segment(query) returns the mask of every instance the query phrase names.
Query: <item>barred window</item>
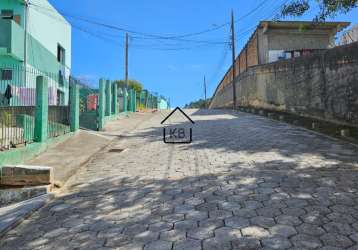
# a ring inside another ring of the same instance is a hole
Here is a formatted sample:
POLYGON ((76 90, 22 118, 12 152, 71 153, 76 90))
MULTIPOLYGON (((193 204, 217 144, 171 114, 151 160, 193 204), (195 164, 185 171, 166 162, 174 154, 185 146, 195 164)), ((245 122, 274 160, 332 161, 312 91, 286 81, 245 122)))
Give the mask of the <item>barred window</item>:
POLYGON ((1 80, 12 80, 12 69, 1 69, 1 80))

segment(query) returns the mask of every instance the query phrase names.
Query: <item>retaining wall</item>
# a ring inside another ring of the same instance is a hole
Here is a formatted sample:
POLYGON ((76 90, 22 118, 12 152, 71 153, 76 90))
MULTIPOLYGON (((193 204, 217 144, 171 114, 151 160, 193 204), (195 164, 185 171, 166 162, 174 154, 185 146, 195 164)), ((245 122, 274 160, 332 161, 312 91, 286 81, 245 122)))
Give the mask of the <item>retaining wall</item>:
MULTIPOLYGON (((276 111, 282 111, 338 123, 358 126, 358 43, 354 43, 349 45, 337 47, 329 50, 298 58, 291 60, 286 60, 268 64, 251 67, 236 77, 237 101, 238 107, 253 107, 276 111)), ((232 107, 232 83, 222 88, 219 85, 209 108, 219 108, 232 107)))

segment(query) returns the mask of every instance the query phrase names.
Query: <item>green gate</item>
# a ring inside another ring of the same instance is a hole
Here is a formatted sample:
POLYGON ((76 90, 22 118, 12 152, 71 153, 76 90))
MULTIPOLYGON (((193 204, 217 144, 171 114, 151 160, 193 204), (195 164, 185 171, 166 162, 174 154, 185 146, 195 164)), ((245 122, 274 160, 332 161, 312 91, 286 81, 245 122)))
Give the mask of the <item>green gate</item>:
POLYGON ((80 107, 80 109, 79 107, 80 113, 79 120, 80 128, 84 129, 93 130, 97 131, 98 129, 98 90, 94 89, 83 83, 75 79, 71 79, 75 82, 73 83, 79 85, 80 104, 79 102, 80 107))

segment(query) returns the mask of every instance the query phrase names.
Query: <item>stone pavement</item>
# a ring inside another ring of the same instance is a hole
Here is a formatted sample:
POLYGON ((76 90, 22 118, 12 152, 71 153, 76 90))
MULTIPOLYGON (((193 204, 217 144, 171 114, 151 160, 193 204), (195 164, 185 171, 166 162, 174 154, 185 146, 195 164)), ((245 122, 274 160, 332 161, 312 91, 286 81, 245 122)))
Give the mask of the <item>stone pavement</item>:
MULTIPOLYGON (((248 114, 228 111, 191 111, 191 117, 195 120, 193 144, 167 145, 162 142, 162 129, 160 122, 166 113, 158 113, 146 120, 132 132, 114 139, 110 145, 99 153, 67 183, 65 192, 1 239, 0 249, 151 249, 155 250, 172 249, 358 249, 358 171, 358 149, 352 146, 287 124, 248 114)), ((171 124, 182 123, 177 116, 170 120, 171 124)), ((112 133, 116 134, 114 125, 112 133)))
POLYGON ((118 138, 121 134, 125 134, 127 133, 147 119, 151 118, 151 114, 139 113, 131 114, 128 117, 120 117, 118 121, 108 122, 105 132, 100 132, 100 133, 88 130, 80 130, 73 136, 61 143, 49 148, 47 151, 28 161, 24 164, 38 166, 48 166, 53 168, 54 178, 56 186, 63 186, 64 184, 81 166, 86 164, 96 152, 107 146, 114 138, 118 138), (120 122, 120 127, 117 126, 115 133, 113 133, 115 125, 118 125, 120 122))

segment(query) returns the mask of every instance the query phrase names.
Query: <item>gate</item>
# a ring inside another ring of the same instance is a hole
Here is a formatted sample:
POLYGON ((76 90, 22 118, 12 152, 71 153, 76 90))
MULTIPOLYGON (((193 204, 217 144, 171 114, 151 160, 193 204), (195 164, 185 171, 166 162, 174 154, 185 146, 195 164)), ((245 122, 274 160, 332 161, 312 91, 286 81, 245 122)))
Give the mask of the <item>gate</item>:
POLYGON ((96 90, 83 83, 76 79, 72 78, 72 83, 70 84, 76 84, 79 86, 80 104, 80 112, 79 123, 81 128, 84 129, 93 130, 97 131, 98 129, 98 101, 99 99, 98 94, 98 90, 96 90))

